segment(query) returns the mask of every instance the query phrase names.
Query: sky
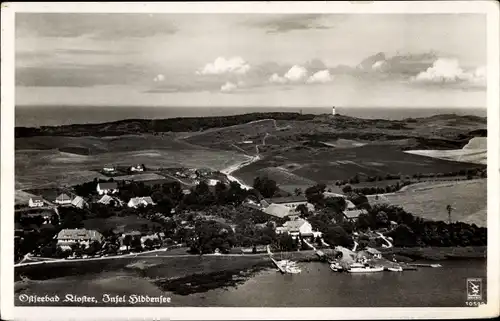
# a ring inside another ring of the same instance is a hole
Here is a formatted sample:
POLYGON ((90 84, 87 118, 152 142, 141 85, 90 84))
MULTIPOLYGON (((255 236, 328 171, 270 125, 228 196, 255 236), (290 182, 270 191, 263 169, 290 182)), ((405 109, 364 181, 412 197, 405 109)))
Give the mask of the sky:
POLYGON ((16 105, 173 106, 254 106, 325 107, 329 106, 446 107, 486 107, 486 17, 479 14, 232 14, 175 14, 119 13, 107 14, 85 13, 16 13, 16 105))

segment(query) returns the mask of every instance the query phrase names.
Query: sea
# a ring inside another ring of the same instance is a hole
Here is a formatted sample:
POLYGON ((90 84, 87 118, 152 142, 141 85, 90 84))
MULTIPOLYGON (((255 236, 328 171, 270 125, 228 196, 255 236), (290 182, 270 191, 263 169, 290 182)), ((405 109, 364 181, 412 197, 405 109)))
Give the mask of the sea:
MULTIPOLYGON (((16 106, 15 111, 15 127, 30 127, 51 126, 75 124, 101 123, 127 119, 163 119, 181 117, 198 117, 223 116, 262 112, 294 112, 306 114, 330 114, 332 111, 331 107, 318 108, 314 107, 303 108, 293 107, 144 107, 102 106, 16 106)), ((405 107, 336 107, 336 113, 357 118, 398 120, 409 118, 427 117, 440 114, 473 115, 483 117, 487 116, 487 108, 423 108, 405 107)))
POLYGON ((208 307, 213 306, 236 307, 467 307, 467 280, 473 278, 481 280, 483 288, 482 302, 486 302, 486 260, 451 261, 429 262, 442 264, 442 268, 420 268, 415 271, 368 273, 364 274, 336 273, 332 272, 327 264, 316 262, 299 264, 302 270, 301 274, 280 274, 275 269, 271 269, 263 271, 241 285, 185 296, 172 296, 173 306, 199 306, 208 307))

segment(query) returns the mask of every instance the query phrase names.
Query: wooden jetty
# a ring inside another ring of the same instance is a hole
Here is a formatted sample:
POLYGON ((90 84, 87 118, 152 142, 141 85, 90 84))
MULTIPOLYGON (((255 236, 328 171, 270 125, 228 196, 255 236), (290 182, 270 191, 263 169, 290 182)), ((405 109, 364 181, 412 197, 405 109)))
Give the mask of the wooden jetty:
POLYGON ((420 263, 420 264, 415 263, 411 264, 412 263, 406 265, 409 265, 407 266, 420 267, 427 267, 436 268, 443 267, 439 264, 424 264, 420 263))

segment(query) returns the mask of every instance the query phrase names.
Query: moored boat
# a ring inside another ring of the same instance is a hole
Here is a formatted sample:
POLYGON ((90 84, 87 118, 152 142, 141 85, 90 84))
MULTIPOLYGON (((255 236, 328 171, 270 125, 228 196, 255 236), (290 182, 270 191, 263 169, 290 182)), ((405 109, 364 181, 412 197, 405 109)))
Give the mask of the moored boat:
POLYGON ((387 269, 388 271, 397 272, 402 272, 403 270, 404 269, 400 266, 396 267, 388 267, 387 269))
POLYGON ((384 267, 371 267, 367 266, 369 267, 352 267, 347 271, 350 273, 365 273, 382 272, 384 269, 384 267))

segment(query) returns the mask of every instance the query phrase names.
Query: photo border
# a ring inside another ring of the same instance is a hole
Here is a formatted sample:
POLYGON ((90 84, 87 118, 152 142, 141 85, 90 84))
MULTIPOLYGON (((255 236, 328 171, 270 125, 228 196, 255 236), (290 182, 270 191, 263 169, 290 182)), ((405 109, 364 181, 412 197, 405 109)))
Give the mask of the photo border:
POLYGON ((379 319, 414 318, 477 318, 498 316, 499 306, 499 209, 499 158, 500 154, 499 137, 500 118, 499 109, 499 6, 496 1, 417 1, 385 2, 362 1, 345 2, 245 2, 161 3, 141 2, 103 3, 49 3, 2 3, 1 16, 1 166, 1 260, 1 289, 0 304, 2 319, 36 319, 65 320, 79 314, 79 320, 135 320, 168 319, 191 320, 196 319, 211 320, 234 319, 379 319), (15 12, 49 12, 170 13, 362 13, 376 14, 389 13, 423 14, 442 13, 481 13, 487 15, 487 116, 488 146, 487 217, 488 231, 487 260, 487 304, 476 308, 291 308, 171 308, 165 307, 151 308, 45 307, 14 307, 13 235, 14 183, 14 121, 15 31, 15 12))

